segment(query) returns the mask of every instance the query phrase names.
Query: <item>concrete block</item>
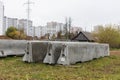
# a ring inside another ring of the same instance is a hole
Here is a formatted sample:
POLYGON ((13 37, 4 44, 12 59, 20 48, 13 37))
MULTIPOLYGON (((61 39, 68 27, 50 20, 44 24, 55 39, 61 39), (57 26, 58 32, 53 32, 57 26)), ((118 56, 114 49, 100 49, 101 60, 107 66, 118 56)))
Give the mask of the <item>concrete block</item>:
POLYGON ((60 42, 55 41, 53 42, 49 42, 47 55, 46 56, 43 62, 44 63, 52 64, 56 64, 58 60, 58 59, 60 56, 62 47, 62 43, 60 42))
POLYGON ((5 55, 3 51, 0 51, 0 58, 3 57, 7 57, 7 55, 5 55))
POLYGON ((26 52, 23 58, 23 61, 28 62, 43 62, 44 59, 47 53, 48 46, 48 42, 46 41, 28 41, 27 44, 26 52))
POLYGON ((24 55, 25 54, 25 50, 27 42, 28 41, 22 40, 0 40, 0 52, 1 50, 2 54, 5 54, 2 56, 7 56, 16 55, 14 56, 24 55))
POLYGON ((74 64, 78 62, 83 62, 93 60, 95 58, 104 57, 105 56, 109 56, 109 45, 105 44, 101 44, 103 45, 96 43, 87 43, 89 42, 85 43, 79 42, 80 43, 76 42, 64 42, 66 43, 62 43, 64 44, 64 48, 63 48, 60 56, 57 63, 60 64, 67 65, 74 64))

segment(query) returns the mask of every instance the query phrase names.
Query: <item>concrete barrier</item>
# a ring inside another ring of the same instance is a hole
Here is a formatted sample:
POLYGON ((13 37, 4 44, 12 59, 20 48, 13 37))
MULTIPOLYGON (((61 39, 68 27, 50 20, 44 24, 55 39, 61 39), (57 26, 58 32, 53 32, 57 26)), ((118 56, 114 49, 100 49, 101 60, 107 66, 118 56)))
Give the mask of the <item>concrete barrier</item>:
POLYGON ((28 41, 26 53, 23 59, 23 61, 30 62, 41 62, 51 64, 58 64, 67 65, 74 64, 78 62, 83 62, 92 60, 96 58, 105 57, 103 56, 107 56, 111 55, 109 53, 109 45, 107 44, 90 43, 88 42, 73 42, 57 41, 28 41))
POLYGON ((43 62, 44 59, 47 53, 48 47, 48 42, 46 41, 28 41, 27 44, 26 52, 23 58, 23 61, 26 62, 43 62))
POLYGON ((15 56, 24 55, 25 54, 25 50, 27 41, 23 40, 0 40, 0 57, 10 56, 15 55, 15 56))
POLYGON ((60 42, 59 42, 53 41, 55 42, 48 42, 49 44, 48 51, 46 56, 43 62, 44 63, 52 64, 56 64, 58 60, 59 56, 60 57, 62 47, 62 43, 60 42))
POLYGON ((7 57, 7 54, 6 56, 2 50, 0 52, 0 58, 3 57, 7 57))
POLYGON ((76 42, 66 42, 65 44, 64 42, 64 47, 59 58, 57 63, 60 64, 67 65, 74 64, 78 62, 83 62, 93 60, 95 58, 104 57, 105 56, 109 56, 109 45, 105 44, 91 43, 84 43, 78 42, 80 43, 76 42))

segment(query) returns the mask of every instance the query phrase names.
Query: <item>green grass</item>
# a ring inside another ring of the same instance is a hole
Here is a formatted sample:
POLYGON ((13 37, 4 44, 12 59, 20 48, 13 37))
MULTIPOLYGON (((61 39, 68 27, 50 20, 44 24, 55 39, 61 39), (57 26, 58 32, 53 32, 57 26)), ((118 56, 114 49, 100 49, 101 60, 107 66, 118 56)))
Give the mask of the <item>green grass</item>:
POLYGON ((120 48, 110 48, 110 51, 116 51, 114 50, 120 51, 120 48))
POLYGON ((120 80, 120 54, 118 57, 117 55, 115 56, 116 55, 108 57, 98 59, 88 62, 83 63, 79 63, 75 65, 68 66, 58 65, 49 65, 38 63, 26 63, 22 62, 22 58, 20 57, 12 57, 4 58, 0 59, 0 80, 120 80))

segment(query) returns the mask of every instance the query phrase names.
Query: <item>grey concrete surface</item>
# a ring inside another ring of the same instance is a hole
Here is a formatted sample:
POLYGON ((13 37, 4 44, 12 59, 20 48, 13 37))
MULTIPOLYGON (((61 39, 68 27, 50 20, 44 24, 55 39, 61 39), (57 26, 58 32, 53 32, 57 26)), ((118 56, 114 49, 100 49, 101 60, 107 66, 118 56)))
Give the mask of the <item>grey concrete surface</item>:
POLYGON ((109 53, 109 45, 107 44, 90 43, 88 42, 73 42, 57 41, 28 41, 26 53, 23 59, 23 61, 30 62, 41 62, 51 64, 58 64, 67 65, 74 64, 78 62, 83 62, 92 60, 96 58, 105 57, 103 56, 107 56, 111 55, 109 53))
POLYGON ((52 64, 56 64, 58 60, 58 59, 60 56, 62 47, 62 43, 55 41, 53 42, 48 42, 49 44, 48 51, 46 56, 43 62, 44 63, 52 64))
POLYGON ((43 62, 44 59, 47 53, 48 47, 48 42, 46 41, 28 41, 27 44, 26 52, 23 58, 23 61, 26 62, 43 62))
POLYGON ((104 57, 105 56, 109 56, 109 45, 108 44, 104 44, 92 43, 86 43, 78 42, 80 43, 76 42, 67 42, 65 43, 64 44, 64 49, 62 51, 57 63, 60 64, 67 65, 74 64, 78 62, 83 62, 93 60, 95 58, 104 57))
POLYGON ((7 55, 5 55, 3 51, 0 51, 0 58, 3 57, 7 57, 7 55))
POLYGON ((0 40, 0 57, 8 56, 15 55, 15 56, 24 55, 25 54, 25 50, 27 42, 28 41, 22 40, 0 40))

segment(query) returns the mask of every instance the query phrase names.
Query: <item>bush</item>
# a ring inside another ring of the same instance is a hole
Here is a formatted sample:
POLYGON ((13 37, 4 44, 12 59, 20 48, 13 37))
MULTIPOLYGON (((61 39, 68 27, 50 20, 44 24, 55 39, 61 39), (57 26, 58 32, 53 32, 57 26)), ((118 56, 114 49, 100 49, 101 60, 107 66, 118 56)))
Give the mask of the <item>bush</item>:
POLYGON ((120 31, 115 28, 113 27, 115 26, 109 25, 101 27, 100 27, 97 32, 94 32, 94 36, 95 36, 97 42, 104 43, 108 43, 109 44, 111 48, 118 48, 120 44, 120 31))
POLYGON ((25 35, 23 30, 19 30, 16 28, 12 26, 8 28, 6 32, 6 36, 7 36, 13 39, 25 39, 26 37, 26 35, 25 35))

